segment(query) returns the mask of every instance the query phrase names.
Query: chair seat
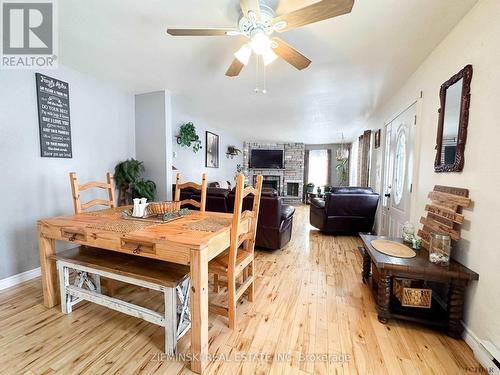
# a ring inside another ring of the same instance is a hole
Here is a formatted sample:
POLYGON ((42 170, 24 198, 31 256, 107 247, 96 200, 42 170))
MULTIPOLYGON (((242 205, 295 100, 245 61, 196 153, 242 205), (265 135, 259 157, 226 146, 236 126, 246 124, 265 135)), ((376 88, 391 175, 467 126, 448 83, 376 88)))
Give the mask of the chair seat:
POLYGON ((188 276, 190 271, 189 267, 172 263, 125 254, 112 251, 83 246, 79 246, 74 248, 57 253, 53 257, 53 259, 89 267, 104 271, 138 279, 172 288, 174 288, 182 282, 188 276))
MULTIPOLYGON (((224 273, 224 274, 228 272, 229 256, 229 250, 226 251, 209 262, 209 272, 216 273, 224 273)), ((254 258, 254 253, 250 252, 240 249, 237 254, 235 269, 235 274, 239 274, 243 269, 251 263, 254 258)))

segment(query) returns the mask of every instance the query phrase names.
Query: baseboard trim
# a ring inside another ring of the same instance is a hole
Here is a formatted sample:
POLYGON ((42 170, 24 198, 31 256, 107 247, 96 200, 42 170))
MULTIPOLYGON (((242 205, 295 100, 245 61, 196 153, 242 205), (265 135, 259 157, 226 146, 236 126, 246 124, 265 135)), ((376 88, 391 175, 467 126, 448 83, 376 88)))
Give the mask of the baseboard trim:
MULTIPOLYGON (((474 332, 472 332, 464 323, 464 330, 463 339, 472 350, 476 359, 485 369, 486 373, 496 375, 500 375, 500 371, 497 367, 493 365, 492 358, 492 354, 488 351, 474 332)), ((468 369, 472 371, 478 372, 478 369, 468 369)))
POLYGON ((5 289, 19 284, 37 277, 41 275, 41 268, 39 267, 25 272, 14 275, 4 279, 0 280, 0 290, 4 290, 5 289))

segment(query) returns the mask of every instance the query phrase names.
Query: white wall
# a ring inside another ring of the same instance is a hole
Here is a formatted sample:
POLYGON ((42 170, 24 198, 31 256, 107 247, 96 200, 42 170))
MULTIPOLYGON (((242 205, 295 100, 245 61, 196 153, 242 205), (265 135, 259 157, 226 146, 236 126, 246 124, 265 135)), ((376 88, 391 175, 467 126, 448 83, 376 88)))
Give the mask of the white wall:
MULTIPOLYGON (((468 292, 465 321, 469 329, 481 339, 488 339, 500 349, 500 255, 498 247, 500 200, 498 196, 500 185, 500 148, 498 144, 500 137, 500 117, 497 112, 500 101, 500 0, 481 0, 432 53, 392 99, 369 120, 369 127, 373 129, 383 128, 384 123, 394 114, 403 109, 423 93, 423 97, 419 102, 416 141, 418 180, 414 180, 415 203, 412 212, 412 221, 417 224, 427 201, 427 194, 436 184, 468 188, 474 204, 471 209, 463 210, 467 221, 462 227, 462 239, 452 255, 480 275, 479 283, 474 282, 468 292), (472 79, 469 130, 465 155, 465 166, 462 173, 434 173, 435 146, 438 117, 440 85, 468 64, 473 64, 474 74, 472 79)), ((381 163, 383 147, 374 152, 372 166, 381 163)), ((376 176, 372 176, 372 185, 376 184, 376 176)))
POLYGON ((134 106, 133 97, 91 77, 65 67, 42 73, 69 83, 71 124, 73 151, 73 159, 40 158, 38 118, 34 71, 0 71, 0 170, 2 174, 0 193, 2 204, 0 219, 0 279, 39 267, 36 222, 40 218, 73 213, 73 208, 68 173, 74 170, 81 181, 97 180, 104 181, 106 172, 113 171, 117 162, 135 155, 134 135, 134 106))
POLYGON ((236 138, 226 131, 217 128, 215 124, 195 116, 194 115, 189 103, 174 95, 172 98, 172 128, 173 136, 172 138, 173 150, 177 155, 172 161, 173 165, 177 168, 182 175, 182 180, 195 181, 200 181, 202 173, 207 173, 207 178, 209 182, 218 181, 229 181, 234 187, 234 178, 236 174, 236 168, 237 164, 243 165, 243 158, 241 154, 231 159, 226 157, 227 145, 233 145, 243 151, 243 141, 236 138), (202 148, 195 154, 191 148, 184 148, 177 144, 175 137, 179 131, 179 127, 188 122, 193 122, 202 142, 202 148), (205 168, 205 134, 206 130, 219 135, 219 168, 205 168))
POLYGON ((172 131, 171 120, 171 106, 170 93, 167 91, 157 91, 157 92, 135 95, 135 127, 136 155, 138 160, 143 161, 146 169, 144 174, 144 178, 154 181, 156 185, 156 200, 167 200, 171 195, 171 185, 172 181, 171 164, 172 147, 171 144, 172 131))

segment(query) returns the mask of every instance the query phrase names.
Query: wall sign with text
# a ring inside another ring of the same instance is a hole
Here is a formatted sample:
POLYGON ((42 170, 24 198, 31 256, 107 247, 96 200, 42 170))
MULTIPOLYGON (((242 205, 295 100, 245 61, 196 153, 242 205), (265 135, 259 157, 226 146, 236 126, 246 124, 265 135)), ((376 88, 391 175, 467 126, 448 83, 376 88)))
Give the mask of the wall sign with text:
POLYGON ((36 81, 39 121, 41 157, 72 158, 72 149, 69 100, 69 87, 68 83, 37 73, 36 74, 36 81))

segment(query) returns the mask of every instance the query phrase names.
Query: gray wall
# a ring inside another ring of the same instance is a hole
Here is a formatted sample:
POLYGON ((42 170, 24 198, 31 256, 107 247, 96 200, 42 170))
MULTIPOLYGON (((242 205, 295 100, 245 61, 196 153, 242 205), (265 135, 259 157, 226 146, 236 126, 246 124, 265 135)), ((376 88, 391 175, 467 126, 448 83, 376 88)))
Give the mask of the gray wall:
POLYGON ((171 144, 171 112, 170 93, 167 91, 157 91, 157 92, 135 95, 135 127, 136 153, 137 159, 143 161, 146 169, 144 177, 155 182, 157 187, 156 195, 156 199, 161 200, 167 200, 171 195, 171 185, 172 181, 171 164, 172 147, 171 144))
POLYGON ((73 208, 68 173, 74 170, 81 181, 98 180, 104 181, 106 171, 114 171, 115 163, 135 155, 134 132, 134 106, 133 95, 127 94, 93 78, 65 67, 42 73, 69 82, 73 159, 40 158, 39 133, 34 71, 0 71, 0 169, 2 173, 0 192, 2 199, 2 213, 0 217, 0 279, 39 267, 36 222, 40 218, 73 213, 73 208))
MULTIPOLYGON (((340 186, 340 179, 336 169, 336 166, 340 163, 335 159, 337 150, 341 148, 341 144, 307 144, 305 146, 306 150, 322 150, 327 149, 331 150, 332 160, 331 166, 330 181, 330 185, 336 187, 340 186)), ((350 144, 344 144, 344 147, 350 150, 350 144)), ((349 176, 345 184, 345 185, 349 185, 349 176)), ((309 183, 306 180, 305 183, 309 183)))
POLYGON ((200 181, 202 173, 207 173, 207 178, 209 182, 216 181, 230 181, 233 186, 236 173, 236 164, 243 164, 243 159, 242 154, 232 159, 226 157, 227 145, 234 145, 238 148, 243 151, 243 141, 236 138, 226 131, 217 128, 216 124, 210 123, 199 117, 193 115, 193 109, 189 102, 187 102, 174 95, 172 98, 172 117, 173 135, 172 140, 173 150, 178 155, 172 160, 173 164, 180 172, 183 180, 195 181, 200 181), (202 149, 195 153, 191 150, 177 144, 175 136, 178 134, 180 126, 188 122, 193 122, 202 141, 202 149), (205 134, 206 130, 219 135, 219 168, 205 168, 205 134))

